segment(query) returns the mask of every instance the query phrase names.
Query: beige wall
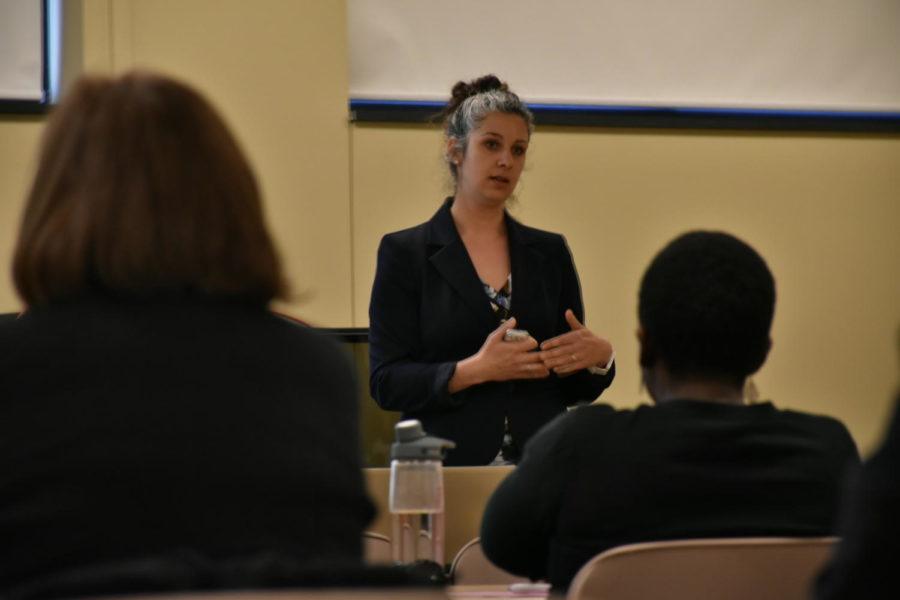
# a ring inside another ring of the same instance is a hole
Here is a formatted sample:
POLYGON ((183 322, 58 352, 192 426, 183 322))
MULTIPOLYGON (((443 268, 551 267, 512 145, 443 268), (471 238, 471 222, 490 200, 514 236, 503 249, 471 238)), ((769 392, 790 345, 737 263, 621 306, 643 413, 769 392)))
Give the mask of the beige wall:
MULTIPOLYGON (((682 230, 698 227, 726 228, 753 243, 768 260, 778 280, 779 294, 772 357, 755 380, 762 395, 781 405, 834 414, 845 420, 864 451, 875 444, 897 379, 897 330, 900 318, 900 137, 864 136, 713 133, 540 128, 534 140, 514 215, 529 224, 566 234, 581 274, 589 326, 613 339, 619 354, 619 378, 604 398, 623 407, 640 402, 634 338, 636 289, 642 269, 663 243, 682 230)), ((66 63, 73 69, 116 71, 138 65, 171 72, 203 90, 225 114, 254 164, 266 197, 266 210, 295 290, 309 292, 309 301, 284 307, 291 313, 323 326, 365 326, 377 241, 386 232, 418 223, 430 216, 447 190, 437 130, 422 126, 347 125, 347 47, 344 3, 331 0, 266 0, 263 4, 230 0, 66 0, 69 22, 66 63)), ((7 269, 21 205, 42 125, 40 119, 0 117, 0 312, 18 308, 7 269)))
POLYGON ((34 155, 37 149, 43 121, 42 117, 13 117, 6 115, 0 115, 0 270, 0 312, 9 312, 17 309, 19 305, 13 286, 9 266, 11 259, 21 212, 22 200, 29 184, 29 180, 33 165, 34 155))
MULTIPOLYGON (((277 240, 294 291, 307 297, 303 303, 296 302, 279 308, 323 326, 346 326, 351 318, 351 301, 347 108, 347 51, 344 3, 331 1, 268 0, 263 4, 234 0, 82 0, 80 29, 71 35, 82 42, 67 48, 69 61, 89 71, 119 71, 136 66, 161 70, 185 79, 205 93, 224 114, 245 149, 257 173, 265 196, 268 220, 277 240)), ((0 169, 12 171, 0 184, 0 215, 18 215, 23 191, 23 161, 31 160, 39 125, 21 126, 4 119, 0 124, 0 169), (9 128, 17 137, 5 135, 9 128)), ((0 260, 8 265, 12 227, 4 217, 0 260)), ((0 290, 0 310, 12 310, 18 306, 5 279, 0 290)))

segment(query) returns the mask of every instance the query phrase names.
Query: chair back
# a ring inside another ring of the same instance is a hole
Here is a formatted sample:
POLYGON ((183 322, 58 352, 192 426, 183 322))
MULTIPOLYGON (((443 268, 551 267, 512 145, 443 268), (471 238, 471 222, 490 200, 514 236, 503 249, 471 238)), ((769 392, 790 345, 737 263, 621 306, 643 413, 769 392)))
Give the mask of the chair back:
POLYGON ((650 598, 665 598, 669 600, 694 600, 702 598, 714 598, 718 600, 758 600, 765 598, 784 600, 808 600, 813 579, 828 559, 838 538, 741 538, 682 540, 632 544, 610 549, 593 558, 580 569, 569 588, 567 600, 634 600, 650 598))
POLYGON ((369 531, 363 532, 363 553, 364 559, 367 564, 383 564, 392 563, 392 547, 390 538, 382 534, 369 531))
POLYGON ((481 548, 480 538, 474 538, 464 545, 455 556, 450 568, 451 581, 456 585, 492 585, 522 582, 528 582, 528 579, 514 575, 496 566, 487 559, 481 548))

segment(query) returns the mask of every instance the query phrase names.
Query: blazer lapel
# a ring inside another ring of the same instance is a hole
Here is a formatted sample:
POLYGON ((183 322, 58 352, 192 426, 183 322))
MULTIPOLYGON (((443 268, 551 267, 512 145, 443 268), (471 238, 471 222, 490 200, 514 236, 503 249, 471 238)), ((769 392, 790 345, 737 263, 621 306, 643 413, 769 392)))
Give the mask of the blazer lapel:
POLYGON ((498 320, 491 307, 475 269, 453 222, 450 212, 451 202, 449 198, 430 221, 426 243, 429 245, 430 261, 441 276, 471 310, 479 321, 491 329, 496 329, 498 320))
POLYGON ((545 307, 540 299, 542 284, 547 268, 545 256, 532 246, 529 234, 520 224, 507 214, 506 217, 509 240, 512 282, 511 314, 516 317, 522 328, 526 328, 532 319, 528 309, 541 310, 545 307))

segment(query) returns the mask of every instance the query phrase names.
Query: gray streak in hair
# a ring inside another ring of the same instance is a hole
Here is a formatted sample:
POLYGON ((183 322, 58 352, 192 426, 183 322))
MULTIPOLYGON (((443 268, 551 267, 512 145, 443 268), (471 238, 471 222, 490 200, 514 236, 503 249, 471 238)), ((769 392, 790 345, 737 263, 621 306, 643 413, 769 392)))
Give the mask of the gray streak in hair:
MULTIPOLYGON (((477 128, 488 115, 495 112, 518 115, 525 121, 530 136, 534 128, 533 115, 527 107, 515 93, 498 89, 478 93, 468 97, 445 119, 445 133, 448 139, 453 140, 455 149, 464 155, 469 137, 472 131, 477 128)), ((457 177, 457 165, 453 162, 452 158, 448 153, 445 158, 455 181, 457 177)))

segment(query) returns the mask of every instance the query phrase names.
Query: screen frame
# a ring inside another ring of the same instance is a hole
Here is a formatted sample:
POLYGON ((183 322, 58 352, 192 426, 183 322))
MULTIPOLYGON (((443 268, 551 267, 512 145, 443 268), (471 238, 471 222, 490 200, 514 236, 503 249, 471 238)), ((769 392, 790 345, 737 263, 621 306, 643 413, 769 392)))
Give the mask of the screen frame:
MULTIPOLYGON (((49 23, 50 15, 60 9, 59 4, 50 5, 57 0, 41 0, 40 4, 41 20, 41 74, 42 98, 39 100, 31 100, 0 98, 0 114, 40 115, 45 114, 51 109, 55 99, 51 77, 51 67, 50 63, 53 58, 50 51, 51 36, 49 23)), ((55 36, 59 37, 59 23, 57 23, 55 36)), ((59 48, 58 42, 54 47, 59 48)))
MULTIPOLYGON (((534 115, 535 123, 540 126, 604 127, 615 128, 700 129, 759 131, 881 133, 900 134, 900 112, 868 112, 717 108, 578 105, 526 103, 534 115)), ((350 99, 349 104, 350 121, 364 123, 439 123, 438 115, 444 106, 444 102, 422 101, 350 99)))

